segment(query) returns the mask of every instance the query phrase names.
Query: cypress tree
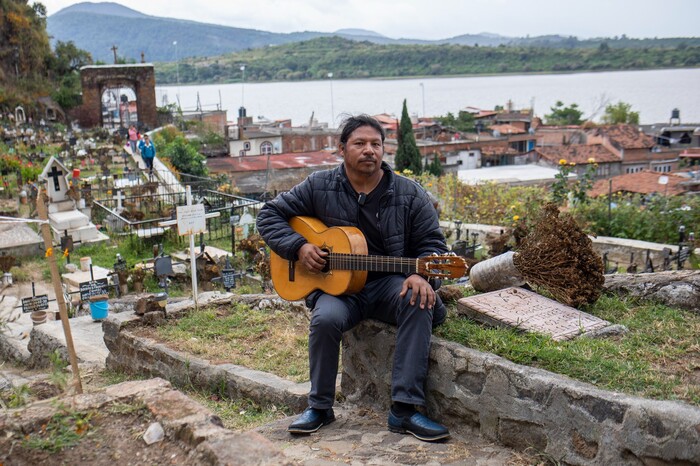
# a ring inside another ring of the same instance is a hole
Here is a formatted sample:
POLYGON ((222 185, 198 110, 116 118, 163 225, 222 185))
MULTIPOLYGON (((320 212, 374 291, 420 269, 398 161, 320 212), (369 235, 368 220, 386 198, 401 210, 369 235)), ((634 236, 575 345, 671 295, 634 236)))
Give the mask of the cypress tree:
POLYGON ((426 167, 425 171, 437 177, 441 176, 443 173, 443 171, 438 154, 434 154, 431 162, 428 166, 426 158, 426 167))
POLYGON ((406 100, 404 99, 401 119, 397 134, 397 149, 395 157, 395 167, 397 171, 401 171, 408 169, 417 175, 421 174, 423 170, 422 163, 422 159, 416 143, 411 121, 408 114, 406 100))

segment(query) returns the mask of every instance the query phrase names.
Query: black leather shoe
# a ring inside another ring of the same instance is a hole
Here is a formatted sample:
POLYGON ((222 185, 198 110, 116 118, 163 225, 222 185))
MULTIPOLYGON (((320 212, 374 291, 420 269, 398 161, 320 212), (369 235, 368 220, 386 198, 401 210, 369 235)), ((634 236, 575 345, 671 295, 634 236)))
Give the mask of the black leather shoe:
POLYGON ((326 409, 317 409, 309 407, 288 427, 288 432, 295 434, 308 434, 318 431, 323 426, 332 423, 335 419, 334 413, 332 408, 326 409))
POLYGON ((388 429, 395 433, 410 434, 423 441, 432 442, 448 438, 450 435, 449 430, 444 426, 431 420, 420 413, 416 413, 411 416, 401 417, 397 416, 390 410, 388 421, 388 429))

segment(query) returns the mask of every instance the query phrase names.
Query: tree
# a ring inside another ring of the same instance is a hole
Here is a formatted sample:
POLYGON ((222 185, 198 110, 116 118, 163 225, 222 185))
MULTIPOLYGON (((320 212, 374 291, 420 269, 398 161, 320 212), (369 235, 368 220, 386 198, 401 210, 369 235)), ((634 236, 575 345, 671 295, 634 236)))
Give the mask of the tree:
POLYGON ((57 41, 55 46, 54 53, 50 62, 52 70, 60 77, 72 72, 78 71, 83 66, 92 64, 92 58, 89 52, 76 47, 72 41, 65 42, 57 41))
POLYGON ((583 112, 578 109, 578 105, 574 103, 567 107, 565 107, 563 101, 557 101, 554 107, 549 108, 552 113, 545 115, 546 123, 550 125, 579 125, 583 123, 583 112))
POLYGON ((457 131, 470 132, 475 130, 474 116, 470 113, 465 111, 459 111, 457 118, 449 111, 446 116, 436 118, 437 120, 442 126, 449 127, 457 131))
POLYGON ((426 166, 424 171, 428 173, 437 177, 440 177, 443 173, 442 165, 441 165, 439 156, 435 153, 432 160, 429 164, 426 158, 426 166))
POLYGON ((165 157, 169 159, 172 164, 179 172, 197 176, 206 176, 208 172, 204 163, 206 159, 182 136, 176 136, 174 140, 166 145, 166 146, 161 152, 165 157))
POLYGON ((398 145, 395 157, 395 170, 402 171, 406 169, 411 170, 414 174, 418 175, 422 173, 422 158, 417 146, 412 123, 408 114, 406 101, 404 98, 401 121, 398 130, 398 145))
POLYGON ((631 111, 631 105, 621 101, 616 104, 610 104, 606 106, 605 113, 602 118, 603 123, 610 124, 639 124, 639 112, 635 112, 631 111))

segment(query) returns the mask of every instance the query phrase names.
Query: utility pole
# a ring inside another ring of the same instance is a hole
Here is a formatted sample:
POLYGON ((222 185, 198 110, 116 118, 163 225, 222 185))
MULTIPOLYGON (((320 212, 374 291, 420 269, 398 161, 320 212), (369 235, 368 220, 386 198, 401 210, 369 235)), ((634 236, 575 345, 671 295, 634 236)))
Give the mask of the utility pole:
POLYGON ((51 228, 48 222, 48 215, 45 191, 40 188, 37 198, 37 207, 39 218, 45 222, 41 226, 41 230, 51 274, 56 299, 62 324, 71 366, 73 374, 73 381, 77 394, 83 394, 76 352, 74 345, 65 301, 58 268, 56 261, 56 254, 63 254, 59 247, 59 252, 53 253, 53 243, 52 239, 51 228))

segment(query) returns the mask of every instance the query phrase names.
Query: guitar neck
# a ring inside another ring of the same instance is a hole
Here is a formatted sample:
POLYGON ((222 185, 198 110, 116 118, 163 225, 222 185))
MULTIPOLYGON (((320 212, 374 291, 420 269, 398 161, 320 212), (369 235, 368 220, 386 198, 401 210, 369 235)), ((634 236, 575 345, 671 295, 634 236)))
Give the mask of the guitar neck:
POLYGON ((387 256, 360 255, 354 254, 330 253, 327 258, 330 270, 352 270, 378 272, 403 273, 413 273, 417 271, 417 260, 409 258, 402 258, 387 256))

